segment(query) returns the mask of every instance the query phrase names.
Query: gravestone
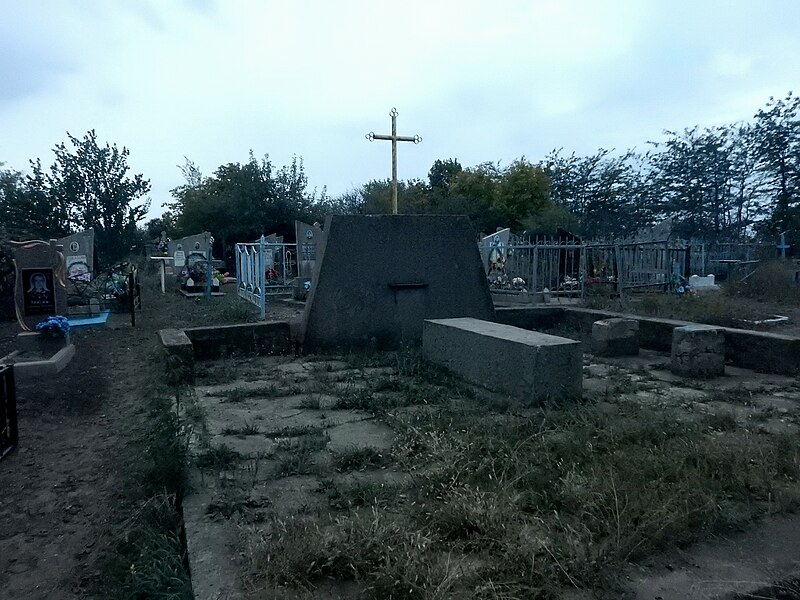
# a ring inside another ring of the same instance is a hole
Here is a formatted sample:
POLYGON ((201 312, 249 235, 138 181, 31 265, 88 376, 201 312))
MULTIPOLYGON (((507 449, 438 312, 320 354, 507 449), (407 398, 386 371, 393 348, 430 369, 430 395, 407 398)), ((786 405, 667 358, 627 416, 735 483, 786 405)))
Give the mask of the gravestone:
POLYGON ((23 330, 28 331, 34 330, 37 324, 53 315, 66 315, 67 304, 66 289, 66 263, 57 240, 43 241, 36 240, 24 242, 10 242, 16 251, 14 261, 16 274, 15 291, 15 304, 18 321, 23 330))
POLYGON ((313 275, 313 271, 317 258, 317 251, 324 238, 324 231, 318 226, 309 224, 296 220, 295 223, 296 235, 298 270, 298 274, 300 278, 310 280, 313 275))
POLYGON ((209 232, 205 232, 188 236, 168 242, 168 256, 173 257, 173 270, 176 275, 180 273, 184 267, 190 267, 197 262, 201 261, 205 261, 211 249, 211 242, 213 239, 209 232))
POLYGON ((91 281, 93 271, 94 230, 90 229, 81 232, 75 233, 57 240, 57 243, 63 247, 62 253, 65 255, 66 275, 68 281, 82 281, 86 282, 91 281))
POLYGON ((509 228, 504 228, 491 235, 484 237, 481 242, 482 258, 486 273, 491 279, 505 274, 505 267, 508 256, 508 250, 511 232, 509 228))
POLYGON ((300 300, 305 299, 312 279, 318 251, 324 237, 324 232, 317 224, 311 225, 301 221, 295 220, 298 273, 293 285, 293 298, 300 300))
POLYGON ((374 215, 335 215, 326 218, 325 239, 318 250, 317 261, 300 331, 304 351, 354 347, 397 348, 404 342, 418 342, 422 339, 423 320, 457 317, 470 317, 489 320, 494 319, 494 309, 475 238, 476 234, 466 216, 374 215))

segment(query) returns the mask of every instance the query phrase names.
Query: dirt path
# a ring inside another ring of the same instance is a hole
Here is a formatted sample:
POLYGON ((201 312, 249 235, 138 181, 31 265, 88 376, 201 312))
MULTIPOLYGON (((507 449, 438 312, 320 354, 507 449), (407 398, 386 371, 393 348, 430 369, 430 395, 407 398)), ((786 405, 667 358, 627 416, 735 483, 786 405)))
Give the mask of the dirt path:
POLYGON ((89 596, 98 567, 97 560, 108 548, 109 541, 120 518, 119 503, 121 472, 113 460, 119 450, 118 434, 131 409, 129 396, 122 392, 134 374, 125 369, 126 359, 147 342, 145 330, 132 330, 122 315, 113 315, 107 329, 72 333, 77 353, 66 369, 51 381, 38 381, 18 386, 18 410, 20 441, 18 450, 0 463, 0 589, 7 598, 84 598, 89 596))
MULTIPOLYGON (((128 459, 136 447, 136 440, 147 414, 142 396, 143 382, 154 375, 149 362, 157 345, 156 333, 160 328, 215 323, 202 301, 189 301, 174 294, 160 295, 153 281, 145 281, 143 288, 143 310, 137 314, 137 327, 132 329, 128 315, 112 314, 106 329, 74 330, 72 334, 77 353, 65 370, 49 381, 38 381, 18 386, 18 410, 20 441, 18 450, 0 462, 0 598, 51 599, 92 598, 102 574, 103 560, 109 555, 114 537, 131 511, 126 486, 135 485, 134 468, 128 459)), ((18 331, 17 323, 0 323, 0 357, 8 352, 18 331)), ((276 302, 271 315, 284 316, 276 302)))

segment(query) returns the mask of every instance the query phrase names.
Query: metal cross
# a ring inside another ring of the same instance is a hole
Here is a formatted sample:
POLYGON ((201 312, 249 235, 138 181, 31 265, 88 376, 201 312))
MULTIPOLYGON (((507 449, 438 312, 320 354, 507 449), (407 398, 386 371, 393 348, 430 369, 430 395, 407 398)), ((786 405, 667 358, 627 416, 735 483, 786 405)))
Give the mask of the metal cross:
POLYGON ((412 142, 416 144, 421 142, 422 138, 417 135, 412 137, 406 136, 398 136, 396 133, 396 118, 398 113, 395 107, 390 112, 392 123, 392 131, 391 135, 376 134, 370 131, 366 136, 369 141, 378 140, 387 140, 392 142, 392 210, 393 214, 398 214, 397 197, 397 141, 403 141, 412 142))
POLYGON ((777 245, 777 249, 781 250, 781 257, 786 259, 786 250, 791 248, 791 245, 787 244, 785 240, 785 235, 789 230, 780 234, 780 244, 777 245))

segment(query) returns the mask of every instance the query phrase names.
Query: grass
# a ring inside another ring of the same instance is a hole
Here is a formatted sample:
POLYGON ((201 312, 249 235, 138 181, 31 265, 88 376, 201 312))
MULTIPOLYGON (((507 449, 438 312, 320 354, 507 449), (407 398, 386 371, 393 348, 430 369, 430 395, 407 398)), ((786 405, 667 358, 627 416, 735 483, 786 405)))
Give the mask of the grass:
POLYGON ((795 304, 800 300, 800 288, 791 285, 793 270, 788 262, 777 260, 764 261, 752 274, 743 279, 736 278, 732 281, 723 283, 721 291, 682 296, 663 294, 648 294, 635 299, 628 298, 588 297, 582 302, 585 307, 620 312, 739 328, 743 326, 742 320, 760 320, 768 316, 763 308, 752 302, 771 303, 778 305, 795 304))
POLYGON ((272 383, 264 386, 254 387, 236 387, 221 391, 207 394, 212 397, 220 397, 222 402, 239 403, 251 398, 265 398, 274 397, 281 394, 280 388, 272 383))
POLYGON ((307 475, 313 473, 316 465, 315 454, 327 446, 328 439, 327 435, 304 435, 304 437, 284 439, 279 442, 275 471, 275 477, 280 478, 301 475, 307 475))
MULTIPOLYGON (((737 424, 732 414, 721 412, 696 422, 679 419, 677 409, 652 409, 618 401, 615 412, 589 405, 546 409, 528 418, 496 413, 477 402, 461 402, 458 409, 439 405, 393 417, 398 436, 393 456, 411 481, 384 487, 376 481, 340 483, 324 479, 320 487, 334 510, 329 517, 309 515, 277 521, 249 548, 250 580, 307 589, 327 578, 360 582, 367 598, 520 597, 555 598, 564 587, 619 589, 613 575, 623 563, 649 554, 669 543, 684 544, 767 511, 800 507, 800 449, 789 436, 760 436, 737 424)), ((389 459, 376 452, 355 451, 333 456, 332 469, 368 468, 389 459)))
POLYGON ((235 469, 238 464, 241 457, 239 453, 224 444, 210 447, 196 457, 196 464, 199 469, 227 470, 235 469))
POLYGON ((382 468, 391 464, 392 460, 391 455, 385 452, 381 452, 374 448, 370 447, 365 447, 359 448, 355 447, 340 452, 334 453, 332 463, 333 468, 338 472, 353 471, 362 471, 368 469, 382 468))
POLYGON ((276 431, 264 433, 265 437, 270 438, 290 438, 294 437, 319 435, 324 431, 325 427, 322 425, 301 425, 297 426, 288 426, 276 431))
POLYGON ((402 502, 406 496, 402 485, 380 482, 367 479, 344 483, 336 483, 330 479, 323 479, 320 483, 320 492, 326 494, 331 507, 342 509, 365 506, 374 506, 380 508, 385 508, 402 502))
POLYGON ((193 596, 187 564, 181 509, 182 498, 187 488, 187 441, 178 421, 168 394, 162 394, 152 388, 145 391, 148 410, 147 426, 133 439, 132 446, 138 449, 135 462, 136 471, 124 493, 126 500, 132 503, 133 509, 113 540, 111 553, 104 559, 97 597, 120 598, 168 598, 174 600, 191 600, 193 596))
MULTIPOLYGON (((442 370, 427 365, 416 348, 393 353, 371 354, 361 360, 365 366, 393 367, 397 373, 355 376, 341 389, 334 409, 364 410, 389 423, 397 435, 391 451, 357 448, 325 453, 328 441, 323 425, 291 426, 264 436, 279 440, 271 464, 273 478, 315 475, 319 481, 318 504, 289 515, 272 508, 247 538, 244 552, 247 586, 264 591, 287 587, 302 595, 332 581, 351 583, 344 595, 368 598, 557 598, 568 588, 603 590, 619 597, 623 584, 615 578, 623 565, 673 544, 683 545, 764 514, 800 508, 800 447, 790 435, 764 434, 754 418, 738 420, 733 408, 691 413, 672 404, 645 407, 628 398, 636 386, 627 370, 609 367, 609 391, 602 395, 604 402, 522 409, 519 402, 491 400, 442 370), (373 471, 391 464, 402 476, 385 484, 373 471)), ((710 400, 730 404, 750 402, 750 393, 742 389, 711 390, 702 385, 710 400)), ((302 407, 319 409, 315 396, 307 393, 302 407)))
POLYGON ((781 303, 800 300, 800 288, 792 286, 792 277, 795 270, 792 266, 791 262, 774 259, 760 263, 755 271, 744 279, 736 279, 725 286, 725 291, 728 295, 781 303))
POLYGON ((255 422, 249 423, 246 420, 242 427, 234 427, 228 426, 222 429, 222 435, 256 435, 260 433, 260 429, 255 422))

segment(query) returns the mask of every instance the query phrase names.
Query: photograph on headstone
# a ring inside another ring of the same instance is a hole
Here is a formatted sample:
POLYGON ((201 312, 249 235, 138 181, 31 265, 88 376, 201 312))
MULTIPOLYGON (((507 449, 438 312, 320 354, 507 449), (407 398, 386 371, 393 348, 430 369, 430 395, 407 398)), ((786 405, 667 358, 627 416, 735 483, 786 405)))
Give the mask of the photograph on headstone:
POLYGON ((30 315, 39 314, 54 314, 56 305, 55 300, 55 294, 54 275, 52 269, 21 269, 21 273, 23 289, 23 304, 25 313, 30 315))

